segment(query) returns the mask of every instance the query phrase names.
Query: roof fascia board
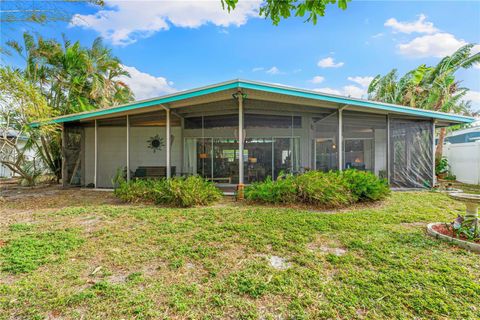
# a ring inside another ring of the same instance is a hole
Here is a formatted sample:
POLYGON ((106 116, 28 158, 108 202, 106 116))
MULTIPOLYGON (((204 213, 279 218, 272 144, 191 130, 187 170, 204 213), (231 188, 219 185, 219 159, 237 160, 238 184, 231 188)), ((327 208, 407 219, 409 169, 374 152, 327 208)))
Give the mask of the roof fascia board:
POLYGON ((319 93, 299 89, 267 85, 241 80, 239 84, 241 88, 265 91, 273 93, 284 94, 305 98, 325 101, 355 106, 360 106, 374 109, 413 115, 424 117, 440 119, 457 122, 468 123, 475 121, 475 119, 471 117, 443 113, 427 110, 419 109, 388 104, 375 103, 373 102, 327 95, 319 93))
MULTIPOLYGON (((171 95, 149 100, 124 105, 111 108, 97 110, 58 118, 54 119, 47 123, 59 123, 75 121, 87 118, 93 118, 115 113, 128 111, 144 107, 159 105, 163 108, 161 105, 185 99, 192 98, 208 94, 230 89, 238 88, 238 81, 224 83, 213 86, 207 87, 171 95)), ((41 125, 38 122, 31 125, 35 127, 41 125)))

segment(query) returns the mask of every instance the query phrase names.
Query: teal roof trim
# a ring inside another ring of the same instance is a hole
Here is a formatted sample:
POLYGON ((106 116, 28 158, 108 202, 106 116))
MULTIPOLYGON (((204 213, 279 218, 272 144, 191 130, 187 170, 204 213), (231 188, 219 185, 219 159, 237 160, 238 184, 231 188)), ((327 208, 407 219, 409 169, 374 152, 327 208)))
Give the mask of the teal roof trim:
MULTIPOLYGON (((378 110, 394 112, 403 114, 436 119, 459 123, 470 123, 475 121, 475 118, 471 117, 420 109, 384 103, 352 98, 320 93, 320 92, 306 90, 244 80, 233 80, 209 86, 177 93, 157 98, 135 102, 119 106, 59 117, 51 120, 49 123, 61 123, 74 121, 128 111, 160 104, 164 104, 181 100, 218 92, 229 89, 240 88, 256 90, 266 92, 275 93, 304 98, 316 100, 325 101, 347 105, 364 107, 378 110)), ((30 124, 34 127, 41 125, 39 122, 30 124)))
POLYGON ((465 116, 445 113, 390 104, 376 102, 332 95, 327 95, 317 92, 310 91, 293 88, 267 85, 252 82, 240 81, 240 88, 257 90, 305 98, 331 102, 348 105, 365 107, 379 110, 395 112, 412 115, 457 122, 468 123, 474 122, 476 118, 465 116))
MULTIPOLYGON (((238 88, 238 82, 231 82, 199 89, 186 91, 179 94, 174 94, 153 99, 141 101, 119 106, 109 108, 69 115, 53 119, 48 123, 61 123, 75 121, 83 119, 107 115, 136 109, 146 107, 173 102, 181 100, 195 97, 230 89, 238 88)), ((41 124, 37 122, 30 125, 33 127, 37 127, 41 124)))

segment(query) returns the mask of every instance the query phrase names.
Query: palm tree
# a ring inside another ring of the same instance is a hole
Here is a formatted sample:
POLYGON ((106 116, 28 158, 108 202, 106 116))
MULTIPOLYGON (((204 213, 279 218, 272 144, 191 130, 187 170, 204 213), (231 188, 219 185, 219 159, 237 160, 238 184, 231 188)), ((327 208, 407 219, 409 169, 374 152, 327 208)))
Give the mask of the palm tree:
MULTIPOLYGON (((460 101, 470 89, 460 87, 460 82, 455 80, 455 73, 460 69, 467 69, 473 67, 475 64, 480 63, 480 53, 472 54, 473 44, 469 44, 460 48, 450 56, 444 58, 426 75, 425 82, 428 87, 429 95, 424 108, 427 109, 444 112, 468 113, 468 110, 463 109, 467 106, 460 101)), ((446 130, 445 128, 440 128, 439 137, 435 153, 436 159, 441 159, 443 151, 443 147, 446 130)))
MULTIPOLYGON (((25 77, 39 88, 46 99, 49 106, 59 115, 63 115, 96 109, 127 102, 133 100, 133 94, 127 85, 120 80, 122 76, 130 76, 124 69, 118 58, 114 57, 109 49, 105 47, 100 39, 96 39, 90 48, 82 47, 79 42, 71 43, 68 39, 63 39, 63 45, 55 40, 46 40, 41 37, 35 38, 28 33, 24 33, 23 40, 23 46, 13 41, 6 43, 25 59, 26 65, 24 72, 25 77)), ((61 176, 61 140, 59 132, 47 136, 41 135, 36 141, 39 155, 59 180, 61 176)))
MULTIPOLYGON (((468 69, 480 62, 480 53, 472 54, 473 44, 469 44, 460 48, 450 56, 444 57, 435 67, 429 67, 422 65, 406 74, 398 80, 397 71, 395 68, 384 76, 378 75, 371 82, 368 89, 369 98, 373 100, 442 112, 470 114, 470 104, 462 100, 469 89, 460 86, 460 82, 455 80, 455 73, 460 69, 468 69)), ((446 130, 445 128, 441 128, 439 134, 439 138, 435 153, 437 161, 441 159, 446 130)))

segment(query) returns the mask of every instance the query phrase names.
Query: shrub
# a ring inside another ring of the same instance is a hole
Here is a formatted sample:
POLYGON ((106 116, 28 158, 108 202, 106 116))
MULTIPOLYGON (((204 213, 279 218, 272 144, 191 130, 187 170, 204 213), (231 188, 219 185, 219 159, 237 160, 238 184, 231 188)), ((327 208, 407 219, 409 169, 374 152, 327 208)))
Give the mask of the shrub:
POLYGON ((318 171, 310 171, 306 173, 298 176, 296 178, 298 189, 298 198, 304 203, 329 207, 339 207, 347 205, 353 202, 353 198, 348 185, 340 173, 331 171, 326 173, 318 171))
POLYGON ((119 198, 123 201, 133 203, 141 201, 154 201, 154 196, 153 187, 159 182, 152 180, 132 180, 129 182, 123 181, 119 182, 117 187, 114 191, 114 195, 119 198))
POLYGON ((386 197, 390 192, 386 179, 379 179, 372 173, 350 169, 342 172, 334 171, 327 172, 311 171, 301 175, 282 177, 275 181, 269 178, 264 182, 255 183, 249 186, 245 190, 245 199, 256 202, 277 204, 282 203, 300 203, 325 207, 342 207, 355 202, 374 201, 380 200, 386 197))
POLYGON ((364 171, 360 171, 352 169, 348 169, 341 173, 343 179, 347 184, 350 190, 353 197, 354 201, 375 201, 380 200, 384 198, 390 193, 390 189, 388 185, 388 181, 385 179, 380 179, 370 172, 364 171))
POLYGON ((297 201, 297 188, 295 179, 292 175, 287 175, 276 181, 273 181, 270 176, 263 182, 256 182, 249 186, 245 190, 245 198, 254 201, 264 203, 271 203, 275 204, 284 203, 293 203, 297 201))
POLYGON ((207 205, 219 200, 222 196, 221 191, 210 182, 198 176, 191 176, 187 178, 175 177, 171 179, 149 180, 133 180, 129 182, 120 182, 114 193, 117 197, 124 201, 128 202, 151 201, 157 204, 163 204, 181 207, 190 207, 198 205, 207 205))
POLYGON ((221 191, 212 183, 198 176, 190 176, 186 178, 176 178, 164 180, 160 183, 155 185, 154 190, 154 201, 158 204, 167 204, 182 207, 192 207, 198 205, 207 205, 219 200, 222 196, 221 191))

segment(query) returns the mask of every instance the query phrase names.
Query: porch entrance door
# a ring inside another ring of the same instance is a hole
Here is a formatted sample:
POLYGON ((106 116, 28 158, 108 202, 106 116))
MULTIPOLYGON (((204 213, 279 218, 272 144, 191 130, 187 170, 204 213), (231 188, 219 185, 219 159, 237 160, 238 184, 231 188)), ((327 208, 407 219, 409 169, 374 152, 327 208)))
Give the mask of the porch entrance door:
POLYGON ((268 176, 272 177, 273 163, 272 159, 273 141, 275 141, 271 138, 247 138, 245 141, 245 145, 244 147, 248 156, 248 157, 244 163, 245 167, 245 180, 247 183, 251 183, 265 180, 268 176))
POLYGON ((334 170, 338 169, 338 156, 337 147, 333 139, 314 139, 314 169, 317 170, 326 172, 330 170, 334 170))

